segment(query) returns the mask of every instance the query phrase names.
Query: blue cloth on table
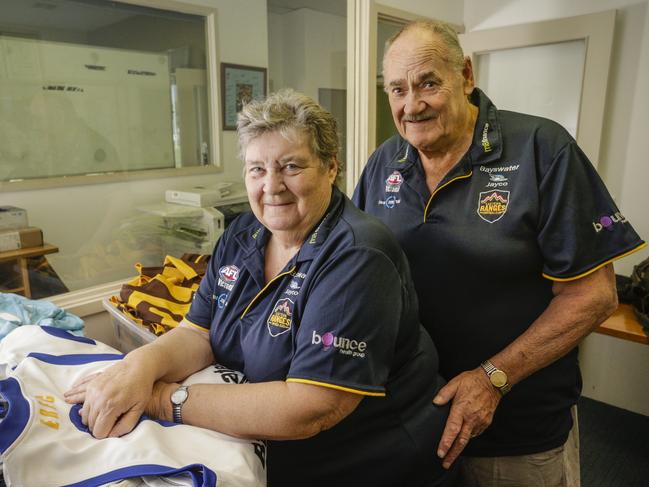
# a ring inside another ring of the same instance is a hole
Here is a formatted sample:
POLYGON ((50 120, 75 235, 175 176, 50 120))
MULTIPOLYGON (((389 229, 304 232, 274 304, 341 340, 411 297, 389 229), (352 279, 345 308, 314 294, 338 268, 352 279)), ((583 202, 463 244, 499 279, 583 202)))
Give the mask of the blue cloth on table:
POLYGON ((7 293, 0 293, 0 341, 10 332, 16 328, 23 325, 28 325, 51 326, 64 329, 78 336, 83 336, 84 321, 77 316, 67 312, 50 302, 41 300, 31 300, 19 295, 7 293))

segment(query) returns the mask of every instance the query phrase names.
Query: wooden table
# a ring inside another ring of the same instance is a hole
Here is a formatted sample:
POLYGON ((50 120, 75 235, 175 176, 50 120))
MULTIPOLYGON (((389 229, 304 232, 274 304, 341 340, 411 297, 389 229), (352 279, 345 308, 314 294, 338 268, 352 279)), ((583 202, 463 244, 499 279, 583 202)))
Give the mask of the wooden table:
POLYGON ((632 305, 626 304, 620 304, 616 312, 597 328, 596 332, 627 340, 649 345, 649 338, 642 325, 638 320, 634 313, 632 305))
POLYGON ((59 251, 58 247, 45 243, 41 246, 1 252, 0 253, 0 263, 17 260, 21 278, 22 286, 12 289, 3 290, 3 292, 14 293, 22 293, 26 298, 31 298, 31 289, 29 280, 28 265, 28 258, 55 253, 59 251))

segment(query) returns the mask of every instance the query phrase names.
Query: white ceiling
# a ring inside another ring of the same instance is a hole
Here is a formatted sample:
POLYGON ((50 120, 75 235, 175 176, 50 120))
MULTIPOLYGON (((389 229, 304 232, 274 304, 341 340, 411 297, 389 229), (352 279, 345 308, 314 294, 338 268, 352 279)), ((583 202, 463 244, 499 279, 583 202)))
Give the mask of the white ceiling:
MULTIPOLYGON (((85 32, 118 22, 133 15, 133 14, 120 9, 111 9, 101 8, 93 3, 79 2, 71 0, 0 0, 0 31, 6 30, 2 27, 7 25, 20 26, 29 26, 33 28, 73 30, 71 31, 85 32)), ((103 2, 105 7, 108 2, 103 2)))
POLYGON ((340 16, 346 17, 347 13, 347 4, 346 0, 328 0, 324 1, 320 0, 268 0, 268 10, 271 12, 281 14, 297 9, 306 8, 340 16))
MULTIPOLYGON (((88 32, 122 21, 134 15, 141 14, 145 10, 139 11, 138 7, 110 2, 103 0, 0 0, 0 32, 12 32, 12 27, 29 26, 33 30, 43 29, 88 32)), ((270 12, 282 14, 298 9, 305 8, 346 17, 347 0, 268 0, 268 8, 270 12)))

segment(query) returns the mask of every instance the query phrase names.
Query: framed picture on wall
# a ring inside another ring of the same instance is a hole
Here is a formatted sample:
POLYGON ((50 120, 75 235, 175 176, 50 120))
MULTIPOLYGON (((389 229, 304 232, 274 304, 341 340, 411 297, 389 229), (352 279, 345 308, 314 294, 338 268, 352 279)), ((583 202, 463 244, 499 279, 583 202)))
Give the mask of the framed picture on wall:
POLYGON ((223 130, 236 130, 237 113, 240 111, 244 104, 253 99, 258 98, 263 98, 267 93, 267 72, 266 68, 224 63, 221 63, 221 86, 223 122, 223 130))

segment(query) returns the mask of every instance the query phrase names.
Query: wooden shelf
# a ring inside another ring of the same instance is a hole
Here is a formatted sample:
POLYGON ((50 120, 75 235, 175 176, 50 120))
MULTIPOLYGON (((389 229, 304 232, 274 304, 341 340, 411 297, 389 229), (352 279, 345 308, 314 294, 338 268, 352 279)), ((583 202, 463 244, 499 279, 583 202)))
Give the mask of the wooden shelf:
POLYGON ((627 340, 649 345, 649 338, 642 325, 638 320, 634 313, 632 305, 627 304, 620 304, 616 312, 597 328, 596 332, 599 333, 627 340))
POLYGON ((25 258, 37 256, 54 253, 58 252, 58 247, 45 243, 44 245, 36 247, 31 247, 22 249, 0 252, 0 262, 16 260, 20 258, 25 258))
POLYGON ((22 293, 26 298, 31 298, 31 289, 29 281, 28 262, 27 258, 55 253, 59 251, 58 247, 45 243, 42 246, 26 248, 22 249, 0 252, 0 262, 14 261, 18 261, 19 273, 22 282, 22 286, 13 289, 3 290, 2 292, 22 293))

